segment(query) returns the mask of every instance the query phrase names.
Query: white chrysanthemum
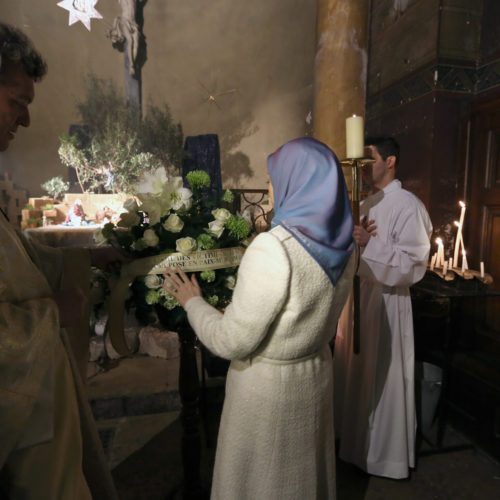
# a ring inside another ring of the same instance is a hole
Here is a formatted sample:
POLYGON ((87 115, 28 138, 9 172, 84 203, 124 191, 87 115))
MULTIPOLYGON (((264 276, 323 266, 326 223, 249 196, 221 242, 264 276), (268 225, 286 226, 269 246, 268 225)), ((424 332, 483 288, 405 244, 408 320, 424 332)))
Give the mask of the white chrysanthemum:
POLYGON ((170 285, 166 282, 162 285, 162 287, 158 289, 158 291, 159 295, 163 298, 162 305, 169 310, 175 309, 173 308, 180 306, 180 304, 174 296, 169 293, 170 285))
POLYGON ((183 253, 181 254, 187 255, 191 253, 197 249, 197 244, 195 239, 191 237, 184 237, 186 238, 181 238, 176 240, 176 249, 177 251, 183 253))
POLYGON ((160 295, 157 290, 149 290, 146 294, 145 299, 146 303, 150 305, 153 305, 158 303, 160 298, 160 295))
POLYGON ((152 274, 145 276, 144 281, 145 284, 148 288, 153 289, 159 288, 161 286, 162 282, 161 278, 157 275, 155 274, 152 274))
POLYGON ((230 211, 224 208, 219 208, 217 209, 211 211, 213 212, 211 212, 215 219, 221 222, 225 223, 231 216, 231 215, 230 211))
POLYGON ((212 295, 208 297, 207 296, 206 300, 208 303, 214 307, 218 304, 219 300, 219 297, 216 295, 212 295))
POLYGON ((216 237, 218 240, 222 234, 224 230, 224 223, 218 220, 214 220, 214 221, 209 222, 208 226, 209 228, 209 233, 216 237))
POLYGON ((165 221, 162 226, 168 231, 174 233, 178 233, 183 230, 184 224, 184 223, 180 217, 175 214, 171 214, 165 221))
POLYGON ((157 235, 153 229, 146 229, 144 233, 142 239, 146 246, 155 247, 159 243, 159 239, 157 235))
POLYGON ((164 307, 165 307, 169 310, 171 310, 175 308, 176 307, 180 306, 180 304, 175 297, 171 296, 169 296, 165 298, 164 307))

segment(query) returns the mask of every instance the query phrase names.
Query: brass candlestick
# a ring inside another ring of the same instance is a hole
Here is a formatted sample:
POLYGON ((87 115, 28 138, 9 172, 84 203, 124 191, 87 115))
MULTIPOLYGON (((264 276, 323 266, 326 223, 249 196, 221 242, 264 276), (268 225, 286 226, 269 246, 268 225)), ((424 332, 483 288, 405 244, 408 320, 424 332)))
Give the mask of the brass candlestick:
MULTIPOLYGON (((352 178, 351 203, 354 221, 357 226, 360 222, 360 182, 359 169, 366 165, 375 161, 374 159, 366 157, 360 158, 349 158, 341 161, 341 166, 352 167, 352 178)), ((354 305, 353 330, 353 352, 358 355, 360 351, 360 279, 356 272, 353 281, 353 301, 354 305)), ((359 261, 360 255, 358 251, 358 261, 356 269, 359 267, 359 261)))

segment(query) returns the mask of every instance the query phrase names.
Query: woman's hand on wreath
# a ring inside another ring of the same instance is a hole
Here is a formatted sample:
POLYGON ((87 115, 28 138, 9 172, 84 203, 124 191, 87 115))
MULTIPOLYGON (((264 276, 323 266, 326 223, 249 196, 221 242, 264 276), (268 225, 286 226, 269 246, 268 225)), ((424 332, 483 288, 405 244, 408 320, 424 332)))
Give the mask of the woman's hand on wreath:
POLYGON ((202 296, 202 293, 194 273, 193 273, 190 279, 178 265, 176 271, 170 269, 163 275, 165 279, 170 286, 166 287, 168 293, 175 297, 182 307, 184 307, 188 300, 196 296, 202 296))

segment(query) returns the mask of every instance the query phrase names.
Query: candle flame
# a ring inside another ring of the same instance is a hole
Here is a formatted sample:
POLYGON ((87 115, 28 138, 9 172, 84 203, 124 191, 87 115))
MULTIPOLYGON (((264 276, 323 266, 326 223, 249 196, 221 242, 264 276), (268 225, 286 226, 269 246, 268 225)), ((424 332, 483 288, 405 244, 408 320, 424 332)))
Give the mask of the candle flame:
POLYGON ((464 250, 462 250, 462 254, 465 258, 466 254, 466 251, 464 250))
POLYGON ((454 225, 458 227, 460 226, 460 225, 458 221, 454 221, 454 225))
POLYGON ((463 208, 467 207, 466 206, 464 202, 463 201, 459 201, 459 205, 463 208))
POLYGON ((436 238, 436 242, 438 245, 442 245, 443 243, 441 238, 436 238))

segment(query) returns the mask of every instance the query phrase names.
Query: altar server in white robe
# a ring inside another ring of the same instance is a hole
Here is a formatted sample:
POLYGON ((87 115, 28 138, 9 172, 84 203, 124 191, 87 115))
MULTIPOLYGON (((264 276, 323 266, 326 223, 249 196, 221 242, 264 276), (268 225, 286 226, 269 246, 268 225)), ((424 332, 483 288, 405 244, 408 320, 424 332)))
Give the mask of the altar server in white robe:
POLYGON ((360 279, 360 354, 353 354, 352 321, 352 301, 348 302, 342 314, 336 337, 334 357, 335 391, 335 424, 340 443, 339 457, 371 474, 397 479, 406 478, 414 465, 416 422, 414 390, 414 344, 411 301, 409 287, 423 278, 426 271, 432 227, 426 208, 417 197, 402 188, 399 180, 394 178, 399 155, 399 146, 393 138, 376 138, 366 140, 374 163, 363 168, 363 178, 373 189, 360 208, 362 224, 354 228, 354 237, 362 250, 358 272, 360 279))
POLYGON ((335 470, 333 408, 333 377, 332 358, 328 343, 351 287, 355 264, 352 216, 342 170, 334 154, 327 146, 309 137, 288 142, 268 158, 268 170, 274 193, 274 217, 271 231, 258 235, 247 249, 241 263, 232 302, 222 314, 204 301, 193 274, 191 280, 183 273, 167 273, 166 277, 177 291, 175 295, 187 311, 189 322, 202 342, 216 355, 232 360, 227 377, 226 394, 219 432, 211 496, 215 500, 335 499, 335 470))

